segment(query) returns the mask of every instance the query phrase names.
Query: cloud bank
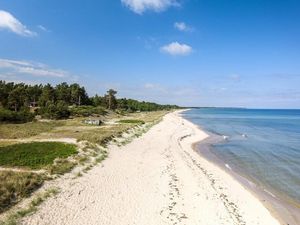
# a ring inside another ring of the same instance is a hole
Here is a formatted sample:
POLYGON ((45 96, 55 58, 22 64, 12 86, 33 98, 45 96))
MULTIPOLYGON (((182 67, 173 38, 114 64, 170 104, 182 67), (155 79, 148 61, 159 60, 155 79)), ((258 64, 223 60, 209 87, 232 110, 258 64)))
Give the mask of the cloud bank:
POLYGON ((35 32, 31 31, 24 25, 12 15, 8 12, 6 11, 0 10, 0 29, 3 29, 8 30, 17 34, 21 36, 32 37, 37 35, 35 32))
POLYGON ((185 56, 191 54, 193 50, 191 46, 185 44, 181 44, 177 42, 173 42, 160 48, 161 51, 168 54, 175 56, 185 56))
POLYGON ((163 11, 172 6, 179 6, 179 3, 176 1, 178 0, 121 0, 122 3, 127 7, 134 12, 138 14, 143 14, 145 11, 150 10, 157 12, 163 11))
POLYGON ((66 71, 58 69, 53 69, 48 66, 44 64, 35 62, 21 61, 4 59, 0 59, 0 73, 3 72, 1 73, 9 74, 14 76, 23 75, 30 75, 36 77, 57 78, 71 78, 70 74, 66 71))

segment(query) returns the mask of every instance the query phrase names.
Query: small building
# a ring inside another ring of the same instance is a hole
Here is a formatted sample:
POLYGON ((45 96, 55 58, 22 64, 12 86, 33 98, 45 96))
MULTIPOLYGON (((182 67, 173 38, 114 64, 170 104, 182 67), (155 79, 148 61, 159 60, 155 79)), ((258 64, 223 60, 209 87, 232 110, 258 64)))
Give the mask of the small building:
POLYGON ((100 126, 102 123, 102 121, 100 119, 96 118, 91 118, 83 120, 83 123, 90 125, 100 126))

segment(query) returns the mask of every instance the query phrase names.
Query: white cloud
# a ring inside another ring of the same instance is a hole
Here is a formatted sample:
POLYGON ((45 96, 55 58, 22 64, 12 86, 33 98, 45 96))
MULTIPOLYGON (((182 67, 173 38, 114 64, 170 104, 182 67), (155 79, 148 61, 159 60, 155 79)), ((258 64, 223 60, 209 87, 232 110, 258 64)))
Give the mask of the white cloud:
POLYGON ((22 36, 32 37, 37 35, 35 32, 31 31, 24 25, 12 15, 8 12, 1 10, 0 11, 0 29, 5 29, 15 33, 22 36))
POLYGON ((190 27, 183 22, 175 22, 174 24, 174 28, 175 28, 180 31, 191 32, 194 30, 192 29, 194 28, 190 27))
POLYGON ((143 14, 144 11, 148 10, 152 10, 156 12, 159 12, 164 10, 172 6, 179 6, 179 3, 176 1, 178 0, 121 0, 121 2, 131 10, 136 13, 139 14, 143 14))
POLYGON ((191 54, 193 50, 191 46, 185 44, 181 44, 177 42, 173 42, 160 48, 161 51, 165 53, 167 53, 174 56, 179 55, 183 56, 191 54))
POLYGON ((41 30, 45 32, 49 32, 49 30, 44 26, 40 25, 36 26, 41 30))
POLYGON ((71 77, 71 75, 66 71, 58 69, 53 69, 44 64, 35 62, 21 61, 4 59, 0 59, 0 72, 3 72, 15 75, 30 75, 36 77, 41 77, 64 78, 71 77))

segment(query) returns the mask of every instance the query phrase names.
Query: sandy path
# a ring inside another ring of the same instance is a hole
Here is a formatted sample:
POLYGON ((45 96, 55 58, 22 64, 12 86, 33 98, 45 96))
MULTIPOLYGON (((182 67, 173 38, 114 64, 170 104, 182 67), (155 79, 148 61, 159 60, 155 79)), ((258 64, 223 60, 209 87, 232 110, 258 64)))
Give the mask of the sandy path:
POLYGON ((62 188, 62 192, 56 197, 45 202, 37 213, 23 220, 23 224, 56 225, 66 224, 117 225, 158 225, 162 224, 183 225, 209 225, 236 224, 240 225, 247 224, 275 225, 279 224, 256 198, 229 175, 211 163, 204 159, 191 149, 191 144, 205 138, 206 134, 189 122, 181 118, 175 113, 166 115, 162 122, 152 128, 149 132, 122 148, 112 147, 109 158, 101 165, 94 168, 85 175, 75 180, 62 180, 58 185, 62 188))

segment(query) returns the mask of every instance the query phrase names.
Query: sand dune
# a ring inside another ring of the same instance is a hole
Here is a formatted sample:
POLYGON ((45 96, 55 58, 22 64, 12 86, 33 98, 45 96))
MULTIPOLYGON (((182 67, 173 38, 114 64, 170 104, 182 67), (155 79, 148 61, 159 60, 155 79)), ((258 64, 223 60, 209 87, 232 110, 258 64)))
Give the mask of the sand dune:
POLYGON ((203 139, 208 136, 191 123, 183 119, 176 113, 170 113, 164 117, 163 121, 155 126, 148 132, 128 145, 121 147, 111 146, 109 158, 100 165, 95 167, 82 177, 74 180, 70 179, 61 180, 57 185, 63 190, 56 197, 45 202, 37 213, 22 220, 22 224, 57 225, 65 224, 76 225, 88 224, 95 225, 152 225, 169 224, 202 225, 248 224, 275 225, 279 224, 257 198, 256 198, 228 174, 203 158, 192 149, 192 143, 203 139))

